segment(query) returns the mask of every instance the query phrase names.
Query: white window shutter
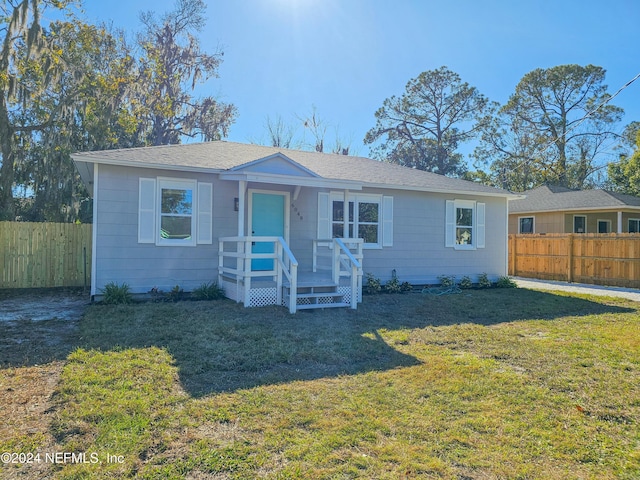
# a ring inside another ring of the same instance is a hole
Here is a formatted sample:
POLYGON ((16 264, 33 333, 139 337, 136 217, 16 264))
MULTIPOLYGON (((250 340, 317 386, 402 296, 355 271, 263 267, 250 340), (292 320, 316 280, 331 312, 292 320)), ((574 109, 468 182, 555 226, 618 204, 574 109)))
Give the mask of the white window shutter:
POLYGON ((455 247, 455 215, 454 200, 446 200, 445 225, 445 247, 455 247))
POLYGON ((393 246, 393 197, 389 196, 383 196, 382 203, 382 247, 389 247, 393 246))
POLYGON ((156 237, 156 180, 149 178, 139 178, 139 201, 138 224, 138 243, 155 243, 156 237))
POLYGON ((318 192, 318 221, 317 238, 323 240, 332 238, 331 229, 330 206, 330 197, 328 192, 318 192))
POLYGON ((476 210, 476 248, 485 248, 485 203, 477 203, 476 210))
POLYGON ((196 239, 198 244, 212 244, 213 237, 212 234, 212 221, 213 185, 210 183, 202 183, 198 182, 197 191, 197 235, 196 239))

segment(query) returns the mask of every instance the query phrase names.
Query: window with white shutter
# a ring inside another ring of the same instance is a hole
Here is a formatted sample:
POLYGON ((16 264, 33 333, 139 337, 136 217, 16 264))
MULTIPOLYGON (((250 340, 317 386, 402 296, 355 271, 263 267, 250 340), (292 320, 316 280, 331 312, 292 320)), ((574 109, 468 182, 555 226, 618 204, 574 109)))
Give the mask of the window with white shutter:
POLYGON ((154 243, 160 246, 193 246, 197 244, 211 244, 213 240, 213 184, 191 180, 164 178, 139 178, 138 243, 154 243))
POLYGON ((472 250, 478 248, 485 248, 485 219, 486 207, 485 203, 468 200, 459 200, 447 200, 445 204, 445 246, 451 248, 462 250, 472 250))

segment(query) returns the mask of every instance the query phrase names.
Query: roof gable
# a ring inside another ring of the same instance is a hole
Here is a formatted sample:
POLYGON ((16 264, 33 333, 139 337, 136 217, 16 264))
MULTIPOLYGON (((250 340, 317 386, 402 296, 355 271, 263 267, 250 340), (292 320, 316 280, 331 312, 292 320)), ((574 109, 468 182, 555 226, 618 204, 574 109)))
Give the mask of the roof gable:
POLYGON ((241 165, 231 168, 230 171, 239 172, 263 173, 270 174, 318 178, 319 176, 314 172, 279 152, 272 155, 241 165))

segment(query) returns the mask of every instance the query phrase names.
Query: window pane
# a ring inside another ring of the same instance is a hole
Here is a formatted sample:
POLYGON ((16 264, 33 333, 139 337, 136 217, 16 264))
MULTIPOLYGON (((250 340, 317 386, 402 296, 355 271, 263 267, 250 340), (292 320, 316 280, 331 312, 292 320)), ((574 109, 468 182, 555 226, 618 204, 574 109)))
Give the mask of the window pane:
POLYGON ((365 243, 378 243, 378 225, 364 225, 360 224, 358 230, 358 237, 363 238, 365 243))
POLYGON ((457 208, 456 219, 456 225, 461 226, 472 226, 473 213, 473 209, 469 208, 457 208))
POLYGON ((333 214, 332 218, 334 222, 341 221, 345 220, 344 219, 344 202, 342 201, 333 201, 333 210, 332 214, 333 214))
POLYGON ((161 216, 161 237, 167 239, 191 239, 191 217, 173 216, 161 216))
POLYGON ((342 223, 335 223, 333 224, 332 237, 335 238, 343 238, 344 228, 344 224, 342 223))
POLYGON ((349 202, 349 221, 352 222, 354 221, 354 202, 349 202))
POLYGON ((520 233, 533 233, 533 219, 532 217, 528 217, 526 218, 521 218, 520 221, 520 233))
POLYGON ((579 217, 574 217, 574 233, 585 233, 585 229, 586 217, 581 216, 579 217))
POLYGON ((598 233, 609 233, 609 227, 608 229, 609 223, 605 221, 599 221, 598 224, 598 233))
POLYGON ((472 228, 460 228, 459 226, 456 230, 456 243, 459 245, 472 245, 472 228))
POLYGON ((162 189, 162 200, 161 211, 162 213, 177 214, 192 214, 192 190, 178 189, 162 189))
POLYGON ((378 203, 362 202, 358 204, 359 222, 378 223, 379 212, 378 203))
POLYGON ((629 233, 640 233, 640 220, 630 219, 629 222, 629 233))

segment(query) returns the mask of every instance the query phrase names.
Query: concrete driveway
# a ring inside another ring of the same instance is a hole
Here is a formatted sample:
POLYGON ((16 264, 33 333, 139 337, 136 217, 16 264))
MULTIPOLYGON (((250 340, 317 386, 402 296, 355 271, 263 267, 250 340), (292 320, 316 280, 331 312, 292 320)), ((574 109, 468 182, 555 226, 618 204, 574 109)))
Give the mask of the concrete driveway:
POLYGON ((624 298, 635 301, 640 302, 640 290, 620 287, 611 287, 587 284, 572 283, 542 280, 518 277, 513 277, 513 280, 517 283, 518 287, 536 290, 545 290, 573 292, 578 293, 611 297, 615 297, 624 298))

